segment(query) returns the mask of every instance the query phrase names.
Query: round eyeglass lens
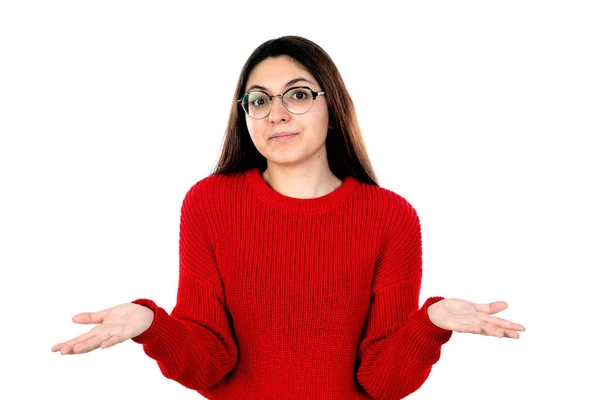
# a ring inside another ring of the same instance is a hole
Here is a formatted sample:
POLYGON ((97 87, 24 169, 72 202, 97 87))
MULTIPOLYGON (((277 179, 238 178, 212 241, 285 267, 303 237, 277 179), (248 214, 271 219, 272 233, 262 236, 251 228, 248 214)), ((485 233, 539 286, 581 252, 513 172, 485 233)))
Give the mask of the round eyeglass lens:
MULTIPOLYGON (((302 114, 308 112, 312 106, 313 100, 313 96, 310 90, 305 88, 292 88, 284 93, 283 98, 283 103, 287 110, 294 114, 302 114)), ((253 118, 261 119, 267 116, 271 107, 269 97, 263 92, 255 91, 247 94, 243 99, 242 104, 246 113, 253 118)))

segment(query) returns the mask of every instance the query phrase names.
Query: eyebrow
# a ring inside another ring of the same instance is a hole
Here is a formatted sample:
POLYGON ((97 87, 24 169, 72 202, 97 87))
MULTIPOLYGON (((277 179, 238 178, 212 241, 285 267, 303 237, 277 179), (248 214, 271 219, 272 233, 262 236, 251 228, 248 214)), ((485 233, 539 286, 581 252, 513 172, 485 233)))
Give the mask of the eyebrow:
MULTIPOLYGON (((290 86, 298 82, 299 82, 303 81, 311 84, 315 84, 313 82, 305 78, 299 77, 289 81, 285 86, 286 87, 290 86)), ((268 91, 268 89, 262 86, 258 85, 252 85, 245 91, 248 92, 253 89, 260 89, 266 91, 268 91)))

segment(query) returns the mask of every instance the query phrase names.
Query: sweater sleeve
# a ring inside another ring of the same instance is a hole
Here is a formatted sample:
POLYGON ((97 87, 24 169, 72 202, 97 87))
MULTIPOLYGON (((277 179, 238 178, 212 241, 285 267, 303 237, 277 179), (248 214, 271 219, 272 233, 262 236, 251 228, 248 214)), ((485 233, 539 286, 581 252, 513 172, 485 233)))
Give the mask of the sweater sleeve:
POLYGON ((174 380, 191 389, 198 390, 208 390, 220 382, 226 374, 232 370, 238 360, 238 350, 229 321, 229 315, 225 305, 225 293, 219 272, 214 238, 202 202, 207 201, 199 184, 195 184, 186 194, 181 210, 179 250, 179 279, 176 303, 170 315, 151 300, 147 299, 138 299, 132 302, 148 307, 154 311, 154 319, 150 328, 132 340, 143 345, 144 352, 156 361, 164 376, 174 380))
POLYGON ((429 297, 420 309, 418 306, 422 275, 422 255, 420 222, 415 210, 406 200, 398 195, 399 205, 391 214, 391 219, 388 224, 389 230, 381 251, 377 259, 374 273, 371 303, 359 345, 358 356, 357 380, 364 390, 375 400, 395 400, 404 398, 415 391, 424 383, 441 354, 441 346, 450 339, 452 332, 435 326, 429 319, 426 308, 443 297, 429 297))

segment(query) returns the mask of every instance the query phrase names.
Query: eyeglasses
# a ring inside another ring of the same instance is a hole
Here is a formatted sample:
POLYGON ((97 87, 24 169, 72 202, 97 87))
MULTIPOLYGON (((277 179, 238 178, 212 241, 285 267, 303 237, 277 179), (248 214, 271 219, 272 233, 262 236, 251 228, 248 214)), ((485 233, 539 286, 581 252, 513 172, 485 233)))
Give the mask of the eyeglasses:
POLYGON ((305 86, 299 86, 290 88, 282 94, 273 96, 263 91, 255 90, 245 93, 237 102, 241 105, 247 115, 254 119, 262 119, 270 114, 274 97, 281 97, 283 106, 292 114, 300 115, 308 112, 311 108, 317 96, 326 94, 325 91, 316 92, 305 86))

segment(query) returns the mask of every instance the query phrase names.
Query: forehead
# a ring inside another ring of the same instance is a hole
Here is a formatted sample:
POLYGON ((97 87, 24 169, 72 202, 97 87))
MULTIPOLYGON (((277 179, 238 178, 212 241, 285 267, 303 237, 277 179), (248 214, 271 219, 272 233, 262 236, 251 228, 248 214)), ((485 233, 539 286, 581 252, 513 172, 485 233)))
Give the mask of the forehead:
POLYGON ((290 86, 318 86, 314 76, 292 58, 287 56, 280 56, 275 58, 270 57, 262 61, 254 67, 249 76, 246 84, 245 91, 247 91, 254 87, 269 91, 276 92, 290 86))

